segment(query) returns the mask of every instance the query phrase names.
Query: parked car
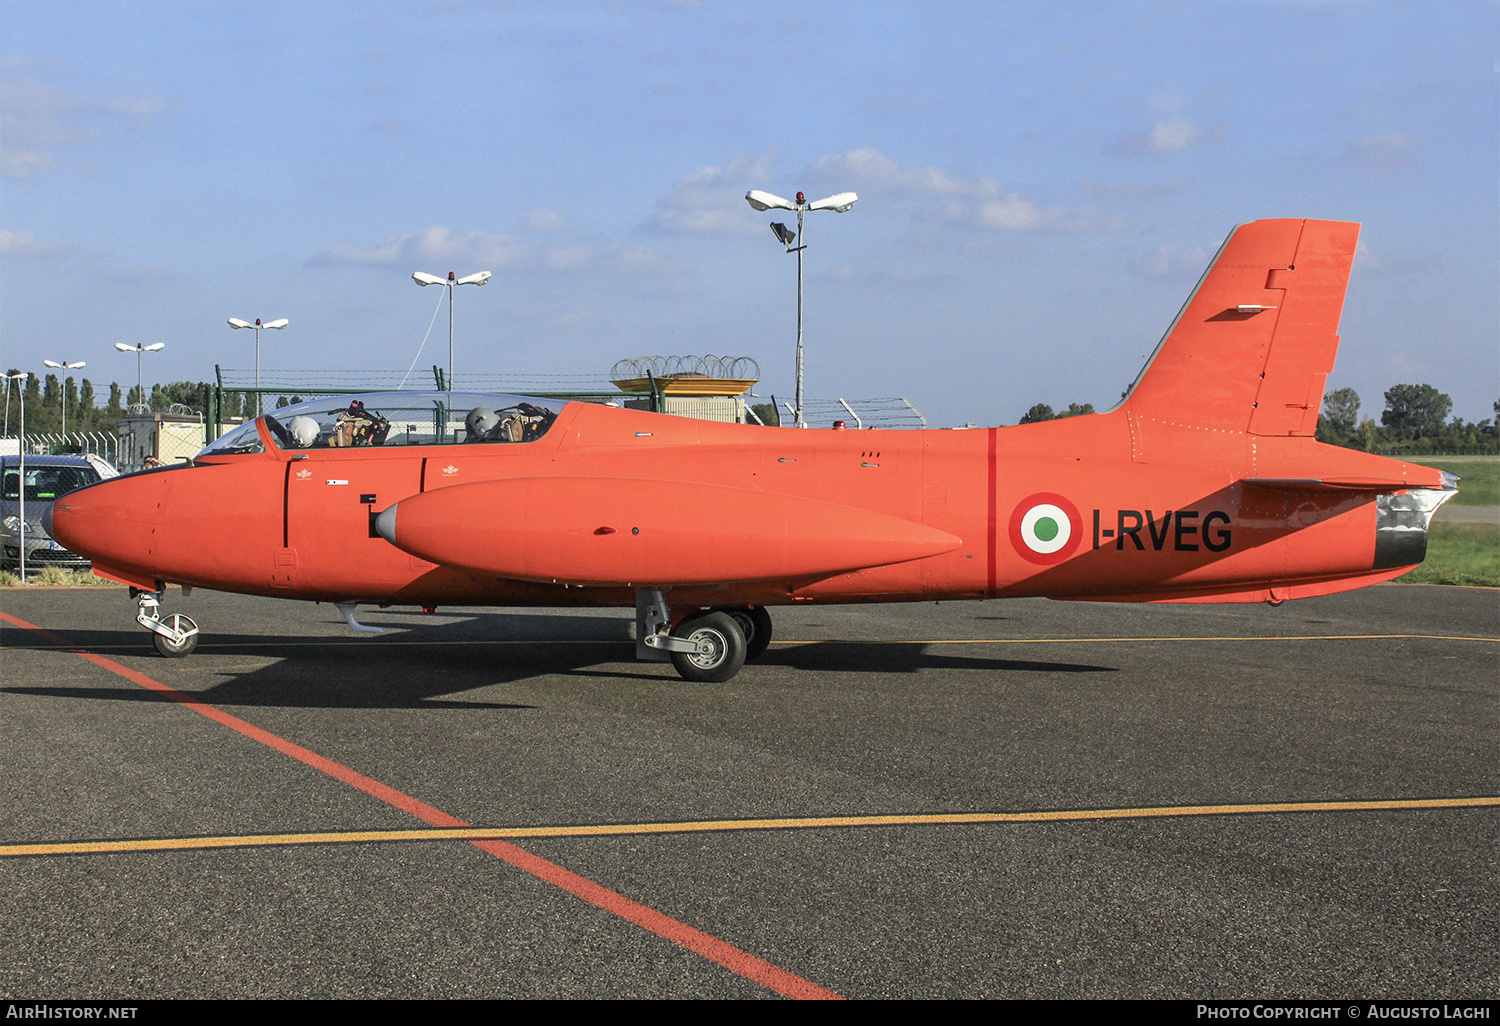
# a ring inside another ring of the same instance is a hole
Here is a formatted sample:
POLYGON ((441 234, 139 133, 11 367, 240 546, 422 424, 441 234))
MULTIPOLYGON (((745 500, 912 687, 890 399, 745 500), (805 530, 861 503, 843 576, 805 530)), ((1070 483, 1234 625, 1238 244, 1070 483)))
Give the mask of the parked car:
MULTIPOLYGON (((96 455, 79 456, 27 456, 24 461, 24 496, 26 564, 28 570, 51 565, 74 569, 89 569, 90 561, 60 546, 43 528, 43 518, 55 499, 77 488, 117 475, 116 469, 96 455)), ((16 569, 20 566, 22 474, 22 457, 13 455, 0 458, 0 569, 16 569)))

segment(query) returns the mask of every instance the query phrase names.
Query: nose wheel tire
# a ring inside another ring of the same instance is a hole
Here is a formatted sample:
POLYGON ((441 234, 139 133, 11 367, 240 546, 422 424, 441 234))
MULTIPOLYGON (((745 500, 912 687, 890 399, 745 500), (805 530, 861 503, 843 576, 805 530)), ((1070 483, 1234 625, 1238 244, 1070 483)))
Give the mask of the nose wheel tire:
POLYGON ((671 652, 671 659, 680 676, 687 680, 700 683, 719 683, 727 681, 736 675, 746 659, 747 645, 745 636, 735 618, 724 612, 710 612, 686 620, 673 631, 673 636, 690 641, 697 647, 694 652, 671 652))
POLYGON ((181 614, 172 614, 164 618, 162 622, 178 632, 186 634, 181 642, 175 642, 160 634, 152 633, 153 642, 159 654, 169 658, 178 658, 187 656, 195 650, 199 636, 197 626, 191 618, 181 614))
POLYGON ((736 621, 745 637, 747 649, 746 661, 754 661, 766 650, 772 638, 772 619, 767 609, 761 605, 753 607, 730 607, 717 610, 728 614, 736 621))

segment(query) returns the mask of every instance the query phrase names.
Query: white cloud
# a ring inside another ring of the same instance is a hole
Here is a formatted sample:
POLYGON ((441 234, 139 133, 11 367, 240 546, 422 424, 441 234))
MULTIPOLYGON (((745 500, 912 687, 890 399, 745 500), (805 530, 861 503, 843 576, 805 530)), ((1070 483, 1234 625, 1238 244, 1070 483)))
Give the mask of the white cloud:
POLYGON ((903 165, 870 146, 818 159, 805 174, 831 188, 856 191, 867 197, 929 201, 928 213, 942 220, 987 229, 1005 231, 1108 231, 1120 227, 1120 221, 1094 210, 1061 207, 1043 208, 1016 191, 1007 191, 999 179, 946 171, 933 167, 903 165))
POLYGON ((1388 251, 1376 251, 1371 249, 1363 238, 1357 244, 1353 266, 1359 273, 1377 275, 1392 273, 1404 273, 1431 269, 1439 266, 1440 261, 1431 254, 1401 252, 1393 255, 1388 251))
POLYGON ((51 256, 68 252, 76 248, 71 244, 63 243, 59 244, 47 243, 37 239, 31 231, 14 231, 0 228, 0 258, 34 258, 51 256))
POLYGON ((142 97, 90 97, 78 96, 19 74, 10 74, 0 80, 0 177, 15 179, 33 178, 57 166, 55 151, 69 144, 99 138, 102 133, 95 124, 127 122, 135 127, 143 124, 164 109, 160 102, 142 97))
POLYGON ((768 184, 770 163, 774 154, 768 153, 756 158, 737 156, 721 166, 700 167, 677 182, 669 193, 657 200, 657 208, 646 221, 644 227, 654 231, 701 234, 757 234, 765 229, 744 202, 747 190, 768 184))
POLYGON ((392 236, 371 247, 361 247, 345 242, 307 260, 313 266, 349 265, 393 268, 407 273, 417 270, 440 274, 452 269, 461 275, 479 270, 551 273, 609 272, 653 275, 681 272, 679 265, 646 246, 600 246, 570 242, 548 247, 532 246, 508 235, 477 231, 459 232, 435 225, 421 231, 392 236))
POLYGON ((318 264, 348 264, 372 266, 411 266, 415 271, 421 263, 458 261, 491 265, 488 269, 508 269, 522 265, 529 257, 529 248, 511 236, 475 231, 456 233, 445 227, 435 225, 421 231, 391 236, 369 249, 342 242, 326 253, 313 257, 310 262, 318 264))
POLYGON ((1193 179, 1178 179, 1170 182, 1160 183, 1132 182, 1112 182, 1085 180, 1079 184, 1084 194, 1115 202, 1135 202, 1152 200, 1182 193, 1191 190, 1196 184, 1193 179))
POLYGON ((874 194, 921 198, 942 197, 999 189, 999 181, 992 179, 975 179, 956 176, 932 167, 917 167, 899 164, 871 146, 827 156, 813 163, 807 170, 809 177, 837 184, 836 188, 860 190, 874 194))
POLYGON ((1367 135, 1351 140, 1346 147, 1346 156, 1355 160, 1394 164, 1410 164, 1420 160, 1420 151, 1424 137, 1416 133, 1393 132, 1367 135))
POLYGON ((570 224, 569 219, 559 212, 548 208, 538 208, 518 218, 517 227, 523 230, 543 232, 555 232, 567 229, 570 224))
POLYGON ((1171 278, 1202 274, 1214 254, 1207 246, 1181 247, 1170 244, 1163 244, 1154 251, 1140 256, 1133 264, 1132 269, 1143 276, 1157 278, 1171 278))
POLYGON ((1148 132, 1125 136, 1120 139, 1118 148, 1126 152, 1143 155, 1176 153, 1185 151, 1198 143, 1219 133, 1215 126, 1200 127, 1181 114, 1175 114, 1160 121, 1148 132))

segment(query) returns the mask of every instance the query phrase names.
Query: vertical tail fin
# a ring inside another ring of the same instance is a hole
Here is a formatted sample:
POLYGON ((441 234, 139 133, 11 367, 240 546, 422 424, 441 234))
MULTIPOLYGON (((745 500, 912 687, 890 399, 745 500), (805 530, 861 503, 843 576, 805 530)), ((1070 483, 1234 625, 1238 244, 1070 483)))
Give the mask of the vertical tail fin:
POLYGON ((1337 328, 1359 229, 1357 223, 1295 219, 1251 221, 1234 229, 1130 390, 1124 403, 1137 418, 1186 426, 1259 435, 1311 436, 1315 430, 1326 377, 1331 370, 1338 346, 1337 328))

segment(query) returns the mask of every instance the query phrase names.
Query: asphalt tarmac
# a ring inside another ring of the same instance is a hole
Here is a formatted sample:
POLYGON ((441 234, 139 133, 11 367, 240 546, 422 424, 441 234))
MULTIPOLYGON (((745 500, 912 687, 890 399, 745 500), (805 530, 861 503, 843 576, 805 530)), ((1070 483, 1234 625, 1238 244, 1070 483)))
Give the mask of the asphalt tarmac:
POLYGON ((687 685, 668 666, 634 663, 629 611, 362 610, 382 636, 353 636, 332 607, 172 590, 163 609, 197 617, 204 639, 189 659, 158 658, 119 589, 0 592, 4 651, 0 716, 0 995, 22 999, 208 997, 853 997, 1488 998, 1500 991, 1500 593, 1490 590, 1391 585, 1279 606, 1141 606, 1037 601, 776 609, 773 647, 727 685, 687 685))

